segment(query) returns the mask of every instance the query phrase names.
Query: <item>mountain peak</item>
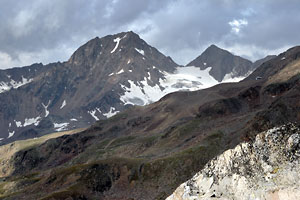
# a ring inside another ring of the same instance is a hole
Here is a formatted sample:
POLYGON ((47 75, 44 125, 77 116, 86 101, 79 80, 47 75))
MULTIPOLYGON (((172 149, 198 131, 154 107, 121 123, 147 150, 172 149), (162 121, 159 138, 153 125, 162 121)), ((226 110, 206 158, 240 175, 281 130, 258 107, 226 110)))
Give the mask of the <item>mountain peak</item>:
POLYGON ((188 66, 192 66, 199 67, 203 70, 210 67, 211 69, 209 73, 218 81, 220 82, 224 80, 226 78, 232 78, 244 76, 250 71, 252 70, 251 65, 252 67, 252 62, 246 59, 234 55, 228 51, 220 48, 213 44, 212 44, 199 56, 187 65, 188 66))
POLYGON ((235 56, 232 53, 226 50, 219 47, 214 44, 210 45, 202 54, 217 54, 215 53, 229 56, 235 56))
POLYGON ((140 38, 138 34, 132 31, 128 31, 126 32, 122 32, 110 35, 108 35, 105 37, 104 38, 108 37, 106 38, 115 37, 113 38, 119 37, 121 38, 126 36, 127 37, 135 37, 140 38))
POLYGON ((76 50, 68 61, 69 65, 88 68, 93 68, 93 69, 97 66, 99 67, 110 61, 114 63, 119 63, 119 65, 114 65, 110 67, 110 70, 114 70, 121 67, 120 65, 128 66, 127 62, 136 63, 133 65, 144 66, 142 68, 149 67, 145 64, 150 62, 157 66, 161 66, 162 70, 170 72, 175 70, 174 66, 179 66, 171 59, 166 57, 155 48, 146 43, 139 35, 132 31, 128 31, 106 36, 101 38, 97 37, 89 41, 76 50))
POLYGON ((225 49, 222 49, 214 44, 212 44, 206 49, 215 49, 213 48, 223 50, 225 49))
POLYGON ((108 56, 111 54, 116 52, 116 50, 121 51, 119 48, 123 47, 134 46, 134 45, 138 47, 147 45, 146 42, 141 39, 138 34, 137 34, 132 31, 127 31, 129 32, 123 32, 112 35, 108 35, 104 37, 100 38, 98 36, 90 40, 80 47, 73 53, 68 62, 72 64, 82 65, 82 64, 93 61, 94 60, 100 55, 104 56, 108 56))

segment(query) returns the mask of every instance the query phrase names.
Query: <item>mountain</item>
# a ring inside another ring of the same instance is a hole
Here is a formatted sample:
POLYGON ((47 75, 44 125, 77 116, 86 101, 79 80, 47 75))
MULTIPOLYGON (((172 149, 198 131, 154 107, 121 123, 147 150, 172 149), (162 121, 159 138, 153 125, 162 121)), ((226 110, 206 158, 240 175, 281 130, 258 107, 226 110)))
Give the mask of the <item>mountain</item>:
POLYGON ((288 124, 270 129, 257 135, 254 141, 250 142, 244 142, 238 145, 233 149, 228 150, 212 160, 198 173, 194 177, 178 187, 176 190, 167 200, 184 200, 197 199, 201 200, 228 199, 242 200, 247 199, 267 199, 290 200, 298 199, 300 195, 298 188, 300 187, 298 176, 300 168, 299 164, 300 128, 293 124, 288 124))
POLYGON ((275 55, 269 55, 264 58, 260 59, 256 61, 252 64, 252 69, 256 69, 257 68, 264 63, 276 57, 275 55))
MULTIPOLYGON (((49 64, 48 65, 36 64, 31 66, 0 71, 0 127, 2 131, 0 135, 0 143, 3 144, 17 140, 37 137, 52 132, 87 127, 100 119, 108 118, 134 105, 145 105, 157 101, 165 95, 177 91, 193 91, 209 87, 220 83, 208 73, 215 71, 191 66, 182 67, 177 64, 169 57, 165 56, 156 49, 150 46, 136 34, 130 31, 108 36, 101 38, 97 37, 89 41, 75 51, 68 61, 49 64)), ((216 53, 215 60, 223 58, 217 52, 211 52, 212 57, 216 53)), ((222 59, 217 62, 222 63, 222 59)), ((231 71, 227 69, 226 73, 231 71)))
MULTIPOLYGON (((258 134, 269 129, 294 122, 299 123, 300 103, 300 78, 299 74, 300 52, 300 47, 295 47, 261 65, 253 72, 254 76, 237 83, 223 83, 210 88, 194 91, 183 91, 168 94, 156 102, 145 106, 133 106, 108 119, 98 121, 86 130, 70 135, 66 135, 48 140, 44 142, 20 148, 8 158, 2 160, 0 169, 2 174, 0 194, 5 199, 105 199, 164 199, 171 195, 180 184, 190 179, 198 172, 204 168, 206 164, 227 150, 232 149, 241 143, 255 141, 258 134), (257 75, 263 78, 256 79, 257 75)), ((8 154, 11 148, 14 152, 14 142, 3 146, 8 154)), ((289 130, 286 137, 290 135, 289 130)))
POLYGON ((0 97, 1 101, 0 106, 0 127, 2 131, 0 137, 3 143, 19 139, 24 139, 41 135, 46 133, 81 127, 85 127, 99 119, 109 117, 124 109, 132 104, 143 105, 159 99, 164 93, 161 91, 164 89, 160 83, 165 78, 165 74, 174 72, 178 66, 171 58, 165 56, 142 40, 139 36, 132 32, 127 32, 114 35, 110 35, 103 38, 95 38, 85 44, 76 51, 67 62, 61 63, 54 63, 47 65, 37 64, 27 67, 4 70, 0 71, 0 97), (154 95, 150 96, 149 91, 158 90, 163 94, 154 95))
POLYGON ((191 62, 186 65, 189 66, 193 66, 198 67, 202 70, 209 69, 209 74, 214 77, 217 81, 221 82, 227 79, 230 79, 238 77, 245 77, 254 70, 257 66, 252 64, 252 62, 248 60, 238 56, 233 55, 228 51, 222 49, 214 45, 211 45, 199 56, 191 62))
POLYGON ((251 80, 264 79, 264 80, 268 79, 276 74, 281 77, 287 77, 284 79, 280 81, 282 81, 287 80, 285 79, 289 77, 292 75, 297 75, 299 72, 299 62, 294 61, 297 60, 300 56, 300 55, 298 51, 300 47, 296 45, 296 47, 290 49, 290 50, 280 54, 275 58, 271 60, 274 62, 267 62, 262 64, 263 67, 260 67, 244 80, 251 80), (290 65, 287 68, 286 65, 290 65), (290 64, 293 63, 293 65, 290 64))

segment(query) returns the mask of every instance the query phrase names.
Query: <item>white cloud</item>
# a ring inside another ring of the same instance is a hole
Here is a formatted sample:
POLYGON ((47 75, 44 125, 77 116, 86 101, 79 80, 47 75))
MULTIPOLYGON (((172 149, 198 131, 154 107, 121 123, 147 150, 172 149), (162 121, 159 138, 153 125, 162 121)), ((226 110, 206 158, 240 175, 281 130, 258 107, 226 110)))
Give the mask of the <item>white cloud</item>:
POLYGON ((228 23, 231 27, 232 32, 236 34, 240 34, 239 33, 241 29, 242 28, 248 25, 248 21, 245 19, 241 19, 237 20, 235 19, 233 20, 228 23))
POLYGON ((47 63, 67 60, 78 47, 96 36, 102 37, 109 34, 113 34, 123 31, 132 30, 137 33, 148 43, 171 57, 180 64, 187 63, 200 54, 208 45, 224 43, 224 47, 232 47, 236 45, 247 48, 238 50, 249 57, 257 59, 256 55, 260 55, 266 51, 299 45, 298 26, 300 22, 299 11, 300 1, 293 0, 287 4, 285 0, 246 1, 234 0, 167 0, 163 1, 157 0, 148 1, 144 0, 130 0, 126 1, 116 0, 91 0, 88 4, 83 0, 66 1, 58 0, 47 1, 39 0, 20 1, 16 0, 0 0, 0 68, 5 68, 28 65, 37 62, 47 63))

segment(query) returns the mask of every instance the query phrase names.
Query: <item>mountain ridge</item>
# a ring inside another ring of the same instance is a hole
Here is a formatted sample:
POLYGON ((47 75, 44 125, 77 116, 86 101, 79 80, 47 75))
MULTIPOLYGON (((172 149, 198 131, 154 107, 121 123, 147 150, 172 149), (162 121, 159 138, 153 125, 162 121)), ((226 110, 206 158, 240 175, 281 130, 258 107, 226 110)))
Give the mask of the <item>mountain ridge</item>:
MULTIPOLYGON (((98 120, 107 118, 134 105, 145 105, 157 101, 166 94, 182 90, 192 91, 210 87, 220 83, 210 75, 211 70, 207 68, 202 70, 198 67, 184 66, 177 65, 170 57, 165 56, 156 49, 148 44, 133 32, 123 32, 113 35, 109 35, 101 38, 96 37, 84 44, 75 51, 66 62, 58 62, 40 66, 35 74, 26 76, 20 74, 14 83, 14 79, 0 73, 0 78, 3 77, 2 88, 5 93, 0 93, 1 104, 0 109, 0 128, 7 131, 0 132, 1 144, 20 139, 25 139, 39 136, 56 131, 87 127, 98 120), (19 88, 8 91, 7 86, 12 84, 11 88, 19 88)), ((30 68, 24 68, 25 72, 29 74, 30 68)), ((6 73, 6 70, 0 72, 6 73)))

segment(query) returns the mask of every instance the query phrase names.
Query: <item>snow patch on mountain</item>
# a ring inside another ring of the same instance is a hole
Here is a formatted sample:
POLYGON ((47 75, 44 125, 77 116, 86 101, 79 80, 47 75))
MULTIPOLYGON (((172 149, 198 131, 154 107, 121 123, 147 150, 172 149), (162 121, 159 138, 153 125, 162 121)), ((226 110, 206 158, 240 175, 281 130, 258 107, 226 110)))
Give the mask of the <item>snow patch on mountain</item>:
POLYGON ((116 73, 116 74, 120 74, 124 72, 124 70, 122 68, 121 70, 116 73))
POLYGON ((159 80, 159 84, 155 84, 154 86, 149 85, 148 81, 151 82, 151 75, 148 71, 148 77, 141 81, 137 82, 132 81, 128 80, 130 87, 121 84, 121 86, 125 91, 123 95, 121 95, 120 99, 124 104, 141 105, 146 105, 151 103, 157 101, 165 95, 172 92, 181 91, 192 91, 206 88, 218 84, 218 81, 209 75, 210 68, 203 70, 202 69, 190 66, 192 67, 178 67, 174 73, 158 71, 164 75, 164 78, 159 80))
POLYGON ((147 80, 145 77, 144 81, 142 81, 135 83, 134 81, 128 80, 128 81, 130 85, 129 87, 124 86, 126 85, 121 85, 121 86, 125 91, 124 95, 121 96, 120 99, 126 106, 126 104, 139 105, 145 105, 151 103, 151 102, 159 100, 160 97, 162 92, 158 85, 156 85, 153 87, 149 86, 147 82, 147 80))
POLYGON ((68 125, 70 124, 68 123, 55 123, 53 124, 56 131, 60 131, 67 130, 68 125))
MULTIPOLYGON (((24 123, 23 125, 21 121, 16 121, 15 119, 15 123, 18 128, 23 127, 24 127, 34 124, 36 126, 38 126, 40 122, 41 118, 40 116, 33 118, 25 118, 24 123)), ((10 122, 9 127, 11 127, 11 123, 10 122)))
POLYGON ((65 107, 66 105, 66 100, 64 100, 60 108, 61 109, 65 107))
POLYGON ((9 86, 8 83, 2 82, 0 82, 0 93, 2 93, 6 91, 9 91, 11 88, 10 84, 9 86))
POLYGON ((136 48, 134 49, 139 53, 144 56, 145 55, 144 50, 143 50, 136 48))
POLYGON ((205 68, 207 69, 202 70, 199 68, 192 66, 188 66, 190 67, 177 67, 176 71, 174 73, 170 73, 164 72, 165 76, 165 80, 160 80, 160 84, 165 88, 167 94, 168 93, 174 92, 180 90, 184 90, 193 91, 206 88, 211 87, 219 83, 219 82, 212 77, 209 73, 211 69, 211 67, 205 68))
POLYGON ((45 117, 47 117, 48 116, 50 112, 49 113, 48 106, 49 106, 51 101, 49 100, 48 104, 46 106, 43 102, 42 105, 44 107, 45 111, 45 117))
MULTIPOLYGON (((122 38, 118 37, 113 40, 116 44, 114 48, 110 53, 114 53, 117 49, 121 40, 125 38, 127 35, 126 33, 122 38)), ((121 51, 121 50, 122 49, 118 50, 121 51)))
POLYGON ((39 116, 35 118, 27 118, 29 119, 25 118, 25 123, 24 121, 23 127, 24 127, 34 124, 36 126, 38 126, 40 121, 38 121, 42 118, 39 116))
POLYGON ((7 138, 9 138, 13 136, 15 132, 16 131, 11 131, 13 132, 8 132, 9 134, 7 138))
POLYGON ((109 118, 117 114, 119 111, 118 111, 113 107, 111 107, 109 112, 102 114, 107 118, 109 118))
POLYGON ((1 93, 11 90, 13 88, 15 89, 27 84, 33 81, 33 79, 29 79, 25 78, 22 75, 22 81, 18 82, 12 79, 11 80, 10 82, 0 82, 0 93, 1 93))
POLYGON ((231 73, 226 74, 223 79, 222 82, 222 83, 233 82, 237 82, 241 81, 247 77, 248 76, 243 76, 235 77, 235 73, 231 72, 231 73))
POLYGON ((17 127, 22 127, 22 122, 20 121, 16 121, 15 119, 15 123, 17 127))
POLYGON ((121 40, 121 38, 117 37, 119 38, 117 38, 112 41, 116 42, 116 44, 114 48, 111 52, 112 53, 114 53, 118 47, 121 40))
POLYGON ((95 109, 96 110, 88 111, 88 112, 97 122, 99 119, 96 115, 97 110, 95 109))
POLYGON ((12 87, 15 88, 15 89, 27 84, 33 81, 33 79, 29 79, 25 78, 22 76, 22 81, 21 82, 17 82, 13 80, 11 82, 12 87))

